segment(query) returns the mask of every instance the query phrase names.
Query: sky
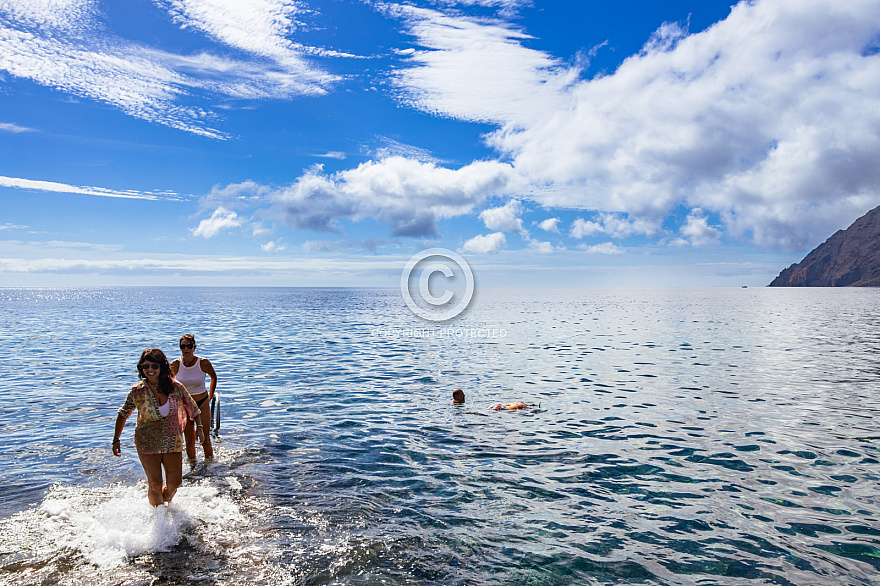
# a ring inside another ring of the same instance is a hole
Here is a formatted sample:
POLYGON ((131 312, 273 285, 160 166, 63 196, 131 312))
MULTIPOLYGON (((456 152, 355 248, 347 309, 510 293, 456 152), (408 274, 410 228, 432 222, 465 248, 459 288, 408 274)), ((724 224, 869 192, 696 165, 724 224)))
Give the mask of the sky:
POLYGON ((816 246, 880 203, 880 0, 668 0, 422 0, 410 2, 347 0, 1 0, 0 5, 0 286, 397 286, 406 260, 425 248, 445 248, 465 257, 481 286, 761 287, 816 246))

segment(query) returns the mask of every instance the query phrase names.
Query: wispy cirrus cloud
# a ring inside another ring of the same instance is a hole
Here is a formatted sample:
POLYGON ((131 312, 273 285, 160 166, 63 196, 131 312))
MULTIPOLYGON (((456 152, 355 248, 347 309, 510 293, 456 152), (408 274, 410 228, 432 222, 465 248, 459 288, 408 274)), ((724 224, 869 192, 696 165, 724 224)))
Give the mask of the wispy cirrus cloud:
POLYGON ((0 176, 0 187, 23 189, 49 192, 129 199, 181 201, 189 197, 170 191, 156 191, 116 190, 98 187, 80 186, 48 181, 25 179, 0 176))
POLYGON ((15 133, 15 134, 27 132, 34 132, 35 130, 31 128, 21 126, 16 124, 10 123, 0 123, 0 131, 4 132, 15 133))
POLYGON ((271 59, 286 71, 308 77, 314 76, 319 82, 327 76, 306 61, 303 55, 342 56, 355 56, 325 49, 305 46, 289 39, 299 26, 297 17, 309 12, 303 3, 295 0, 251 0, 244 2, 237 0, 155 0, 156 4, 166 9, 174 22, 185 28, 198 30, 226 45, 252 54, 271 59))
POLYGON ((216 139, 227 138, 226 133, 214 127, 219 120, 210 107, 199 106, 206 98, 259 99, 276 99, 302 95, 322 95, 337 78, 324 72, 305 57, 306 49, 283 39, 288 30, 283 15, 297 12, 292 2, 224 3, 211 0, 166 3, 171 17, 190 27, 206 33, 215 41, 254 54, 254 59, 231 59, 211 54, 209 48, 189 55, 177 54, 122 38, 107 31, 96 16, 101 5, 95 0, 9 0, 0 5, 0 71, 73 95, 107 103, 136 118, 216 139))
POLYGON ((435 114, 477 122, 489 122, 516 126, 532 124, 545 117, 545 113, 567 105, 566 89, 577 80, 579 72, 564 65, 561 61, 542 52, 524 47, 522 42, 531 38, 528 34, 501 21, 492 22, 403 5, 393 5, 386 9, 389 15, 401 19, 422 49, 410 53, 407 60, 410 66, 400 70, 392 76, 400 91, 401 100, 409 106, 435 114))

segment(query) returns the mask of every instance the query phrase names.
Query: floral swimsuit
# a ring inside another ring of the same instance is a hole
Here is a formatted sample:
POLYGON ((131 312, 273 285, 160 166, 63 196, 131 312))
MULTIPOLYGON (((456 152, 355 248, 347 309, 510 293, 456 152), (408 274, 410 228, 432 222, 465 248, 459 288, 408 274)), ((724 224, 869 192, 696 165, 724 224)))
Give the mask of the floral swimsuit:
POLYGON ((196 417, 200 411, 182 384, 174 379, 173 389, 168 398, 170 409, 167 417, 161 417, 158 410, 158 405, 145 380, 133 385, 122 407, 118 412, 123 418, 128 418, 136 407, 138 411, 134 439, 138 452, 145 454, 157 454, 182 451, 184 446, 183 430, 188 420, 196 417))

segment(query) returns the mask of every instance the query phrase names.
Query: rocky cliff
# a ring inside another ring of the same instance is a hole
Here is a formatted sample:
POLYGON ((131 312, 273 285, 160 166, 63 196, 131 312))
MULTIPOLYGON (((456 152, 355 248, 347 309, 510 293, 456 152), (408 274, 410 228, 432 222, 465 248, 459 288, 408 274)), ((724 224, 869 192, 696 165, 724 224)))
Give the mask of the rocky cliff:
POLYGON ((880 286, 880 207, 877 207, 858 219, 848 229, 838 231, 806 256, 800 263, 796 263, 784 269, 768 286, 793 287, 805 287, 880 286))

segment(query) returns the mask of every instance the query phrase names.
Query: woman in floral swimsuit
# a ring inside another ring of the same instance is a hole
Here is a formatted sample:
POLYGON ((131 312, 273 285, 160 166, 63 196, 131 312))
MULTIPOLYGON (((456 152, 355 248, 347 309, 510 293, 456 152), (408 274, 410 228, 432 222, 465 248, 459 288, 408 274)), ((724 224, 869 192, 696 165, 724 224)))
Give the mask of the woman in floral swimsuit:
POLYGON ((143 351, 137 366, 140 382, 132 387, 117 417, 112 448, 114 456, 121 456, 120 436, 127 419, 136 407, 138 412, 134 438, 139 458, 147 476, 148 484, 148 501, 154 506, 170 502, 182 482, 182 452, 184 444, 183 431, 189 419, 195 420, 198 440, 203 441, 204 436, 198 408, 182 384, 173 379, 167 358, 161 350, 154 348, 143 351), (162 476, 163 467, 165 475, 165 485, 162 476))

